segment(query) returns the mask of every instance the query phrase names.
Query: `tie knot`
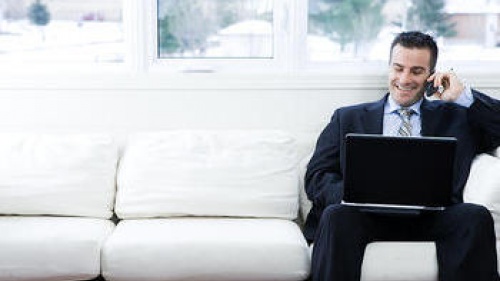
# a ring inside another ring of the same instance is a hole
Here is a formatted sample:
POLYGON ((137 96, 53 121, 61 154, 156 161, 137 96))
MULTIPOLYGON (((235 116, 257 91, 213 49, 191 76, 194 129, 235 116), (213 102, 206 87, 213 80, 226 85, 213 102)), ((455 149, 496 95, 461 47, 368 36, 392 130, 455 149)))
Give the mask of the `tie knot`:
POLYGON ((414 112, 413 109, 408 108, 404 107, 403 107, 399 109, 398 108, 398 113, 403 117, 409 119, 414 112))

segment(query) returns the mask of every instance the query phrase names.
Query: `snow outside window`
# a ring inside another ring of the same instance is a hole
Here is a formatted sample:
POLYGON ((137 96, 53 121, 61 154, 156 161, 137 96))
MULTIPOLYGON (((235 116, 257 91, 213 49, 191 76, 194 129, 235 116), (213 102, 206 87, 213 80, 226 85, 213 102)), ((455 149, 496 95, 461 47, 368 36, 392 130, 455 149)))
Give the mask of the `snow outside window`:
POLYGON ((121 64, 124 60, 124 33, 122 25, 122 0, 89 0, 85 1, 71 0, 0 0, 0 65, 14 65, 29 64, 30 68, 38 66, 42 67, 53 66, 57 64, 74 65, 121 64))
POLYGON ((412 30, 421 30, 434 36, 439 44, 441 60, 448 61, 466 61, 470 62, 500 60, 500 0, 495 0, 341 0, 309 0, 308 9, 307 62, 375 61, 387 61, 391 41, 398 32, 412 30))

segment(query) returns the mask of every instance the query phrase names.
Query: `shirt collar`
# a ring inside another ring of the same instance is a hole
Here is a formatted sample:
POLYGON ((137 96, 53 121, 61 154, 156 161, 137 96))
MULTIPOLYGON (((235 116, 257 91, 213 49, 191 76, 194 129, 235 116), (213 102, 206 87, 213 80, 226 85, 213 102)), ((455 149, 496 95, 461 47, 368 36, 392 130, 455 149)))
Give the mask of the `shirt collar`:
MULTIPOLYGON (((386 114, 395 112, 401 108, 401 106, 390 96, 392 95, 388 95, 387 102, 385 103, 384 112, 386 114)), ((423 98, 420 99, 409 107, 409 108, 413 110, 415 115, 420 115, 420 105, 422 104, 423 98)))

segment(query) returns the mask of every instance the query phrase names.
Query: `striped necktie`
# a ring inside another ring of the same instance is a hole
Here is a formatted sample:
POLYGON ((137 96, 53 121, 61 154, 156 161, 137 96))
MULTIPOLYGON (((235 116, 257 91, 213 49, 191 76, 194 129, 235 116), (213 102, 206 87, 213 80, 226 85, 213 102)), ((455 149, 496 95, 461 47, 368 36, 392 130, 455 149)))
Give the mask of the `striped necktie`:
POLYGON ((398 135, 401 136, 408 137, 406 136, 411 136, 412 128, 411 121, 410 123, 410 119, 411 115, 415 112, 411 109, 407 108, 399 108, 398 112, 402 120, 401 126, 400 127, 398 131, 398 135))

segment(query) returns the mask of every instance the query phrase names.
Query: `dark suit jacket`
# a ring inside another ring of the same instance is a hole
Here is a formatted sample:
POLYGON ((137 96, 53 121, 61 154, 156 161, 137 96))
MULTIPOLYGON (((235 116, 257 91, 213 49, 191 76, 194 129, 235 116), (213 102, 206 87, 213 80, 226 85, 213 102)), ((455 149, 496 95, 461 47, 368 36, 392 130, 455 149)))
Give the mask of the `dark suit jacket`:
MULTIPOLYGON (((312 241, 323 210, 327 205, 340 203, 343 195, 343 164, 345 160, 343 156, 344 136, 348 133, 382 134, 384 105, 388 96, 387 94, 383 99, 372 103, 366 103, 337 109, 330 122, 319 136, 314 153, 309 163, 305 178, 306 190, 308 197, 312 202, 313 206, 307 218, 304 230, 304 234, 307 240, 312 241)), ((468 177, 472 161, 477 154, 489 151, 500 145, 500 102, 477 91, 472 90, 475 101, 468 109, 453 103, 424 100, 421 105, 421 135, 426 136, 437 136, 456 137, 458 141, 454 171, 455 175, 452 199, 454 203, 462 202, 462 192, 468 177)))

